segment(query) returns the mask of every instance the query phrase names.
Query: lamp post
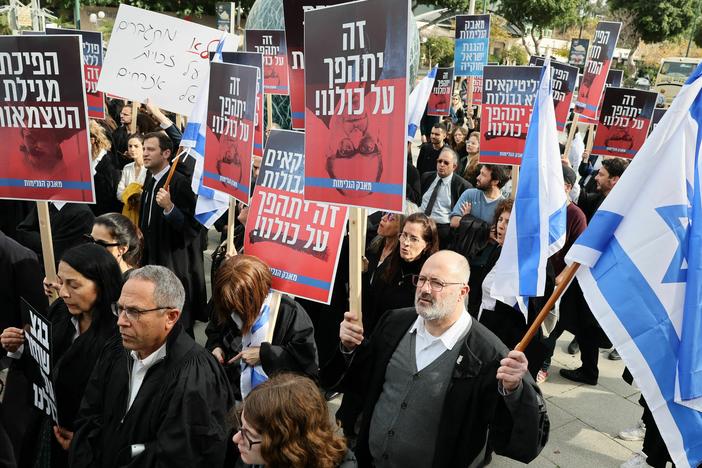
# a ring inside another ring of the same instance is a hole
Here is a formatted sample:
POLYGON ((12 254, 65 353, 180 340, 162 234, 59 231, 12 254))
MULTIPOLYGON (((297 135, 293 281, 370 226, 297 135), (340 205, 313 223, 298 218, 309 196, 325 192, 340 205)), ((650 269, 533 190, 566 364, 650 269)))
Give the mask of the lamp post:
POLYGON ((80 29, 80 0, 75 0, 74 7, 74 17, 75 29, 80 29))

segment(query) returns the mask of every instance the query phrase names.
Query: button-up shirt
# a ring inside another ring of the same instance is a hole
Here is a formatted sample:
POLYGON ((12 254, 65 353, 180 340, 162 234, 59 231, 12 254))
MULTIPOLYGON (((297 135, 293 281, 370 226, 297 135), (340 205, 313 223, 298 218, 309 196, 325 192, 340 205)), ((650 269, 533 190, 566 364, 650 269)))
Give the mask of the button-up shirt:
POLYGON ((132 370, 130 377, 130 396, 127 410, 129 410, 135 399, 143 382, 147 372, 154 365, 162 360, 166 357, 166 342, 161 347, 147 357, 142 360, 135 351, 131 351, 131 355, 133 359, 132 370))
POLYGON ((437 337, 430 334, 425 327, 425 320, 420 315, 409 330, 409 333, 416 333, 415 346, 415 354, 417 370, 420 371, 430 364, 446 351, 452 349, 460 338, 469 330, 472 323, 472 318, 464 308, 458 320, 441 335, 437 337))
POLYGON ((442 178, 437 175, 423 196, 420 211, 424 212, 429 202, 432 193, 437 183, 442 180, 444 184, 440 188, 430 216, 437 224, 448 224, 450 221, 450 214, 453 207, 452 205, 451 192, 451 184, 453 173, 452 173, 444 178, 442 178))

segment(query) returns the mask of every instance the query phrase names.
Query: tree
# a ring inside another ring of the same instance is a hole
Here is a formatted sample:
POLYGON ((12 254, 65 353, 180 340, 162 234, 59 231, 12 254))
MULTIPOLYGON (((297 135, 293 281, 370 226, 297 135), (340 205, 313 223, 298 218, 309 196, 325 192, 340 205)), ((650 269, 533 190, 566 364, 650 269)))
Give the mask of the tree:
POLYGON ((446 67, 450 66, 454 60, 454 40, 444 37, 431 37, 424 43, 425 53, 430 62, 430 66, 437 64, 442 67, 446 67))
POLYGON ((496 11, 521 32, 523 46, 530 55, 540 55, 540 44, 546 29, 553 29, 570 25, 578 21, 579 15, 578 8, 581 4, 581 0, 501 0, 496 11), (533 50, 527 41, 527 31, 534 44, 533 50))
POLYGON ((635 70, 634 55, 641 43, 659 43, 675 37, 683 33, 693 26, 696 14, 695 9, 697 0, 661 0, 654 2, 647 0, 610 0, 608 3, 613 14, 624 22, 622 29, 632 36, 629 40, 631 49, 627 65, 632 74, 635 70))

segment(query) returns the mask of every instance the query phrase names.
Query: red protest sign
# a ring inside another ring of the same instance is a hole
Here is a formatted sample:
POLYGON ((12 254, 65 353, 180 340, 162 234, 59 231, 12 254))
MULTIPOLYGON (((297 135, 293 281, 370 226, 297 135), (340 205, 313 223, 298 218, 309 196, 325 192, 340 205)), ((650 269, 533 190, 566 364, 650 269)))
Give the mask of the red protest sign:
POLYGON ((526 66, 485 66, 483 73, 483 91, 480 154, 479 160, 483 163, 516 165, 520 164, 526 141, 526 137, 534 101, 541 75, 541 68, 526 66))
POLYGON ((408 62, 407 32, 410 15, 407 0, 387 0, 381 3, 365 0, 306 12, 305 17, 305 79, 306 87, 305 142, 306 154, 304 199, 400 212, 404 204, 407 124, 406 117, 408 62))
POLYGON ((269 94, 285 95, 289 94, 289 83, 287 56, 287 49, 285 39, 285 31, 279 30, 246 30, 245 33, 247 51, 259 53, 263 54, 264 66, 264 93, 269 94))
POLYGON ((346 207, 308 201, 303 198, 304 182, 304 135, 297 132, 273 129, 269 136, 249 211, 245 234, 244 251, 248 254, 257 256, 268 264, 273 274, 272 289, 285 293, 328 304, 330 302, 341 245, 345 229, 347 213, 346 207))
POLYGON ((598 23, 593 40, 588 51, 588 56, 575 105, 575 112, 591 119, 596 118, 598 109, 618 38, 622 23, 602 21, 598 23))
POLYGON ((0 153, 0 198, 94 203, 94 195, 87 123, 85 88, 83 82, 82 42, 80 36, 1 36, 0 41, 0 80, 4 83, 0 88, 0 139, 3 143, 3 149, 0 153))
POLYGON ((248 205, 251 180, 251 162, 254 138, 254 126, 258 69, 248 66, 213 62, 210 66, 209 90, 207 116, 206 146, 203 175, 203 185, 226 193, 248 205))
MULTIPOLYGON (((556 117, 558 131, 562 131, 564 128, 570 113, 570 107, 578 75, 578 68, 551 60, 551 68, 552 72, 551 83, 553 93, 554 109, 556 117)), ((530 57, 530 65, 543 66, 544 62, 544 58, 536 56, 530 57)))
POLYGON ((633 89, 608 87, 605 91, 599 123, 592 150, 592 155, 613 156, 628 158, 633 158, 643 144, 648 134, 658 93, 633 89))
POLYGON ((427 114, 431 116, 448 116, 452 102, 453 82, 453 67, 448 68, 438 68, 436 76, 433 84, 432 91, 428 101, 427 114))

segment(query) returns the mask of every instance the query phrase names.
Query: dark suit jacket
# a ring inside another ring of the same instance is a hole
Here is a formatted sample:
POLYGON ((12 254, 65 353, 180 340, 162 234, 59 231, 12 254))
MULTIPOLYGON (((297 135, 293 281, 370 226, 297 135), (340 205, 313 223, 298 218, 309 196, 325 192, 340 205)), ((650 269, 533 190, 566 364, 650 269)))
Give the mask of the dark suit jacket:
MULTIPOLYGON (((442 406, 435 448, 433 468, 447 468, 472 466, 481 455, 488 440, 495 453, 526 463, 536 458, 548 440, 549 422, 543 398, 538 387, 530 375, 525 375, 520 392, 509 409, 504 398, 499 395, 496 375, 500 360, 510 351, 497 337, 474 319, 466 336, 458 344, 460 353, 452 372, 450 384, 442 406)), ((373 410, 382 392, 388 364, 400 341, 417 318, 417 314, 414 308, 389 311, 383 315, 370 338, 363 341, 350 358, 343 356, 338 347, 333 359, 320 369, 322 387, 357 392, 364 403, 363 417, 355 451, 360 468, 371 466, 368 435, 373 410)))
MULTIPOLYGON (((466 190, 473 187, 470 183, 454 172, 451 182, 451 208, 456 205, 462 193, 466 190)), ((421 175, 421 182, 422 198, 433 182, 437 175, 436 171, 425 173, 421 175)))

